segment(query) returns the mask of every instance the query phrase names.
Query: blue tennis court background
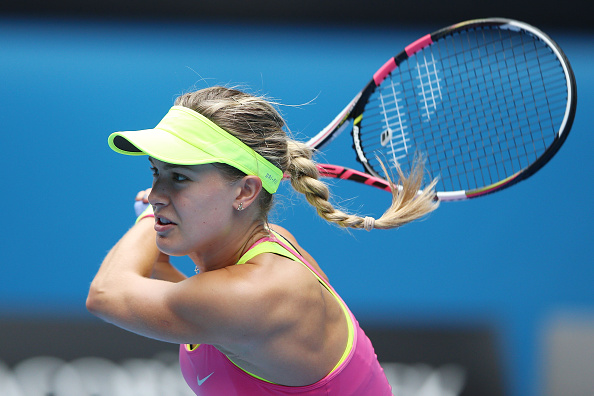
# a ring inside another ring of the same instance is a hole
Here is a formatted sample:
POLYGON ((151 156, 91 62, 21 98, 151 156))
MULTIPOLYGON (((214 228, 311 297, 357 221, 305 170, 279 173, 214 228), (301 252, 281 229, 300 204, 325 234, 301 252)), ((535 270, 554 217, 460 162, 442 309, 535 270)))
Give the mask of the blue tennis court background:
MULTIPOLYGON (((0 194, 4 228, 1 240, 0 317, 65 316, 89 319, 84 304, 89 283, 106 252, 133 222, 132 200, 138 190, 149 186, 151 179, 147 160, 116 155, 107 147, 107 135, 113 131, 154 127, 180 93, 217 84, 240 85, 280 100, 291 131, 304 141, 328 123, 370 78, 375 69, 411 41, 441 25, 389 30, 306 27, 171 23, 83 22, 65 19, 45 20, 0 18, 0 115, 2 143, 0 194)), ((542 339, 547 323, 563 312, 594 314, 592 171, 594 83, 590 65, 594 64, 594 42, 591 34, 548 31, 566 52, 576 73, 578 85, 578 110, 573 129, 561 152, 533 178, 503 192, 468 202, 445 204, 425 220, 392 231, 346 232, 323 222, 302 198, 284 186, 273 219, 291 230, 322 265, 334 285, 362 322, 383 324, 413 322, 444 327, 476 322, 494 325, 500 337, 504 369, 513 396, 538 395, 543 373, 542 339)), ((389 203, 389 194, 346 182, 335 182, 333 190, 340 205, 352 211, 379 216, 389 203)), ((323 161, 357 167, 347 133, 325 150, 323 161)), ((192 265, 180 259, 184 270, 191 273, 192 265)))

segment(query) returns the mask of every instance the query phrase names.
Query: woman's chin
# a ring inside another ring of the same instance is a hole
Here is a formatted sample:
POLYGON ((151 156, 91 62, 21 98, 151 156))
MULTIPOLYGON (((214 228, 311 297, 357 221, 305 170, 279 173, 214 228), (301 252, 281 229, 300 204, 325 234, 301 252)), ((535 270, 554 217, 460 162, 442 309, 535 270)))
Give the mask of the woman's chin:
POLYGON ((157 238, 156 245, 157 243, 157 248, 163 253, 169 256, 177 257, 186 256, 188 253, 184 250, 183 250, 178 247, 174 246, 170 243, 159 238, 157 238))

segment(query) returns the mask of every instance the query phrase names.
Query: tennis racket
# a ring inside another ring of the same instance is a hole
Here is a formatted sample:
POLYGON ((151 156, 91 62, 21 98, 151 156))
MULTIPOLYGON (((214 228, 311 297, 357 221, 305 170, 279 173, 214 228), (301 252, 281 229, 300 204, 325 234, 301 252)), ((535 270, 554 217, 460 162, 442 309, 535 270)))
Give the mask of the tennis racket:
POLYGON ((329 164, 319 164, 321 176, 352 180, 386 190, 391 189, 380 163, 384 163, 389 173, 399 167, 407 174, 411 169, 415 155, 420 154, 425 158, 425 169, 430 176, 440 178, 436 190, 438 199, 444 202, 478 197, 504 189, 528 178, 544 166, 557 152, 567 137, 574 119, 577 98, 575 78, 568 60, 557 44, 543 32, 525 23, 503 18, 489 18, 469 21, 450 26, 416 40, 378 69, 371 80, 334 119, 330 124, 308 141, 308 145, 319 150, 350 126, 357 160, 363 165, 364 172, 329 164))

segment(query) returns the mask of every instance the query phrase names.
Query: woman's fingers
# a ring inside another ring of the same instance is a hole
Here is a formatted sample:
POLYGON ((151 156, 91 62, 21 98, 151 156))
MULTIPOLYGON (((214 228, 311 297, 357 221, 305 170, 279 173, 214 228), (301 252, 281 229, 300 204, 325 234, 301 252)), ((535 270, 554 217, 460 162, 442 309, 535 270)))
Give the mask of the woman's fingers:
POLYGON ((147 188, 149 189, 139 191, 136 196, 135 200, 138 201, 143 201, 144 203, 148 203, 148 195, 150 194, 151 190, 151 188, 147 188))

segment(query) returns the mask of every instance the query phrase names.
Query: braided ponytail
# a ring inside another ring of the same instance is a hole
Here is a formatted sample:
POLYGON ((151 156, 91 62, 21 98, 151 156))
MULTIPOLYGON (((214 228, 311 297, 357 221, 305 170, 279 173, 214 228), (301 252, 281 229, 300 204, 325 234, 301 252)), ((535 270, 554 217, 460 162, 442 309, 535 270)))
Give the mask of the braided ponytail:
MULTIPOLYGON (((435 193, 433 189, 438 180, 434 180, 419 193, 423 178, 423 163, 420 157, 416 159, 411 173, 407 179, 398 167, 399 187, 389 180, 392 190, 392 202, 390 206, 379 219, 348 214, 335 208, 329 201, 329 190, 326 184, 319 179, 319 173, 315 164, 312 160, 312 149, 304 144, 292 140, 288 140, 287 148, 289 160, 288 170, 293 188, 304 195, 309 203, 314 206, 321 217, 342 227, 355 228, 362 228, 369 231, 373 228, 382 229, 396 228, 413 221, 429 213, 438 207, 438 203, 435 199, 435 193)), ((385 167, 383 172, 387 174, 385 167)))

